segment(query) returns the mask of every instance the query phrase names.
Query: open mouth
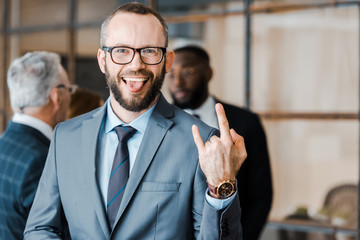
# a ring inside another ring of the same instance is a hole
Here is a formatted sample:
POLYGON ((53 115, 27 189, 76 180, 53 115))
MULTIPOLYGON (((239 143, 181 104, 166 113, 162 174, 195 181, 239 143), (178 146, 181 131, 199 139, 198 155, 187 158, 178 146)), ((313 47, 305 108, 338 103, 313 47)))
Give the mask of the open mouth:
POLYGON ((127 86, 129 90, 129 91, 133 92, 137 92, 141 91, 141 90, 148 81, 151 78, 147 77, 123 77, 122 79, 123 81, 127 86))

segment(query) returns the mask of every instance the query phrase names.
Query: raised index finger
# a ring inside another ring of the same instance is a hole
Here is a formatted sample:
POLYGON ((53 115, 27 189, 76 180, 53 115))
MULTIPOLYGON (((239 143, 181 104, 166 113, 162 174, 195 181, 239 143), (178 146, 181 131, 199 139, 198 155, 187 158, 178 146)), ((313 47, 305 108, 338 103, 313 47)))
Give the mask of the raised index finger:
POLYGON ((217 103, 215 106, 217 116, 218 120, 218 122, 220 133, 220 138, 226 138, 231 139, 229 125, 228 121, 226 117, 224 109, 222 105, 223 104, 217 103))

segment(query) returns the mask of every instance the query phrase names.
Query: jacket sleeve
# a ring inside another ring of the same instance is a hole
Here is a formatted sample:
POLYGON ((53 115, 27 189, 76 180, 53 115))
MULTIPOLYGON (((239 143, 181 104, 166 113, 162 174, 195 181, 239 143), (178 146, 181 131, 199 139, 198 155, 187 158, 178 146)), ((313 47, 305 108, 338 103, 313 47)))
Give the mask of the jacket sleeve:
POLYGON ((198 239, 207 240, 213 239, 216 240, 242 240, 242 230, 240 220, 241 211, 238 197, 236 197, 229 206, 221 210, 217 210, 213 208, 208 204, 206 199, 204 204, 203 217, 200 230, 200 235, 198 239))
POLYGON ((67 239, 67 225, 62 207, 57 180, 56 161, 55 157, 56 135, 56 130, 55 128, 53 141, 51 142, 49 151, 43 173, 40 179, 39 184, 35 198, 29 214, 24 233, 24 239, 28 240, 33 239, 39 240, 44 239, 67 239))

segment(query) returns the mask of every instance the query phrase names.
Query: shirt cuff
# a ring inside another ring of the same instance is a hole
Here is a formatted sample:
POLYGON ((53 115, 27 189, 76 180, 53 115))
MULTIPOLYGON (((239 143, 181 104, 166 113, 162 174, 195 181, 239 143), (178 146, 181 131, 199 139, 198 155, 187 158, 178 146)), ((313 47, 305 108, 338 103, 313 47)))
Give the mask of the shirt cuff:
POLYGON ((225 208, 230 205, 237 194, 237 191, 231 196, 229 198, 223 199, 218 199, 214 198, 209 195, 209 190, 207 189, 205 194, 206 198, 206 200, 209 204, 209 205, 217 210, 221 210, 221 209, 225 208))

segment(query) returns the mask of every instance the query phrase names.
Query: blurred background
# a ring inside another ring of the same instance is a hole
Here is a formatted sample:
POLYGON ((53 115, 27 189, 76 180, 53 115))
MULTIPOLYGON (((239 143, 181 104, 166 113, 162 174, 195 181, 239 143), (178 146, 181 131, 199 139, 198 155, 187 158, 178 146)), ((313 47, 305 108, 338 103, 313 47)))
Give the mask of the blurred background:
MULTIPOLYGON (((360 134, 359 125, 359 20, 359 0, 353 0, 209 0, 147 0, 138 1, 153 7, 166 17, 169 24, 170 49, 191 43, 202 46, 209 51, 214 74, 209 90, 222 100, 253 110, 260 115, 266 131, 272 166, 274 197, 268 223, 262 235, 262 240, 271 239, 353 239, 359 236, 358 220, 359 145, 360 134)), ((11 60, 29 51, 45 50, 59 53, 73 83, 99 93, 105 101, 109 95, 104 76, 99 69, 96 58, 99 42, 100 25, 106 16, 118 5, 130 1, 76 0, 0 0, 0 134, 4 129, 12 115, 6 81, 6 73, 11 60)), ((164 95, 168 97, 165 80, 164 95)))

